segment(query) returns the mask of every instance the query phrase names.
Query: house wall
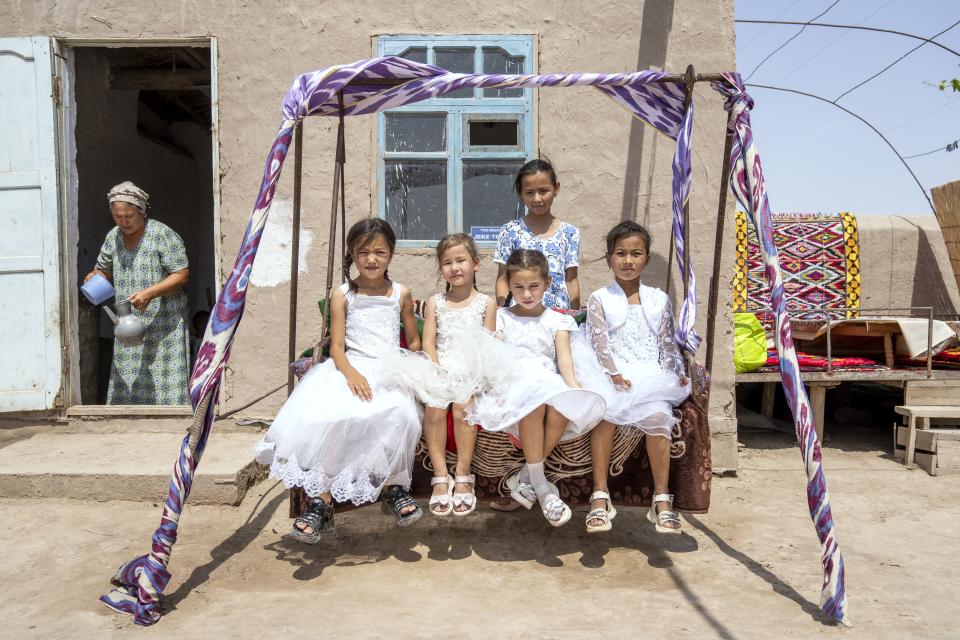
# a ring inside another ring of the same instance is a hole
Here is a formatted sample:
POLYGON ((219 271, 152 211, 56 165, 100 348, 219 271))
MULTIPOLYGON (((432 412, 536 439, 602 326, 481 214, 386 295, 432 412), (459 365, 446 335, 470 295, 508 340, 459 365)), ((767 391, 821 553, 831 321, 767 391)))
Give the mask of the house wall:
POLYGON ((865 308, 931 306, 936 316, 954 316, 960 313, 960 297, 941 229, 934 214, 921 215, 862 215, 857 218, 861 257, 862 288, 861 293, 861 306, 865 308))
MULTIPOLYGON (((157 38, 211 35, 217 37, 220 133, 222 268, 229 273, 258 188, 266 152, 277 130, 281 98, 298 73, 371 56, 377 34, 536 33, 536 71, 623 71, 652 68, 681 73, 689 63, 705 73, 735 69, 733 0, 648 0, 644 2, 562 3, 533 0, 522 3, 377 2, 321 3, 293 0, 282 3, 149 2, 145 1, 70 3, 39 0, 0 5, 0 35, 42 35, 91 38, 157 38)), ((609 276, 601 258, 605 231, 622 218, 632 218, 652 229, 655 254, 644 281, 663 287, 671 198, 671 163, 674 145, 597 92, 586 89, 544 89, 537 97, 539 151, 556 162, 563 188, 554 211, 582 229, 581 286, 585 294, 606 283, 609 276)), ((226 409, 245 402, 286 378, 288 277, 251 288, 242 325, 233 348, 221 400, 226 409)), ((707 287, 711 270, 725 120, 721 99, 707 84, 698 85, 695 92, 693 193, 690 204, 694 269, 699 276, 700 330, 704 336, 707 287)), ((298 327, 299 342, 306 347, 320 331, 315 301, 323 285, 335 121, 316 118, 305 126, 303 229, 312 236, 301 281, 298 327)), ((721 294, 710 409, 715 469, 735 468, 737 453, 733 409, 732 326, 727 295, 721 294)), ((347 121, 346 197, 349 223, 373 212, 374 119, 366 115, 347 121)), ((433 253, 428 250, 400 250, 390 273, 423 298, 437 289, 433 253)), ((266 239, 262 255, 281 275, 288 225, 273 224, 277 237, 266 239)), ((733 252, 726 250, 721 268, 720 291, 729 291, 733 252)), ((492 292, 495 268, 487 256, 479 280, 481 289, 492 292)), ((283 399, 279 394, 246 412, 271 416, 283 399)), ((292 192, 292 161, 279 184, 278 196, 287 199, 292 192)), ((725 247, 733 248, 733 224, 726 225, 725 247)), ((727 205, 726 220, 732 220, 733 200, 727 205)))

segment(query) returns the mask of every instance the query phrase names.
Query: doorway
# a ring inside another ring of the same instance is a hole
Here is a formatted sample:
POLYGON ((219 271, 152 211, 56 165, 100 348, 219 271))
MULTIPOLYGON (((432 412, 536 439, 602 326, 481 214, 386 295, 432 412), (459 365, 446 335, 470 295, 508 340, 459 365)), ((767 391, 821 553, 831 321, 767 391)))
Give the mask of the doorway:
MULTIPOLYGON (((67 43, 66 57, 69 67, 68 137, 72 129, 74 156, 68 159, 69 188, 67 232, 76 243, 67 272, 75 272, 80 282, 93 268, 107 233, 114 227, 105 194, 112 186, 129 179, 150 194, 149 217, 167 225, 184 240, 191 274, 186 288, 189 304, 187 324, 190 337, 192 366, 198 339, 202 336, 206 314, 212 308, 217 292, 216 202, 215 147, 215 98, 210 44, 126 46, 122 43, 101 46, 67 43)), ((106 403, 114 347, 113 326, 102 309, 77 295, 70 377, 74 383, 71 396, 74 413, 88 413, 106 403)))

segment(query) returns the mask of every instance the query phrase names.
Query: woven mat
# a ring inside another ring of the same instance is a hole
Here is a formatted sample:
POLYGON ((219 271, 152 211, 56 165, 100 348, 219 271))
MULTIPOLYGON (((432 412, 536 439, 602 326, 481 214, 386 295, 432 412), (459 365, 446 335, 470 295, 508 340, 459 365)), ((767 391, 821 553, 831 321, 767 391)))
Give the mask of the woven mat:
MULTIPOLYGON (((792 318, 818 320, 816 313, 805 314, 802 310, 820 307, 857 307, 860 303, 860 254, 856 218, 852 213, 843 212, 834 214, 812 213, 773 213, 774 238, 778 249, 788 309, 792 318)), ((770 296, 755 230, 748 222, 745 212, 736 211, 736 267, 733 290, 734 312, 754 312, 766 326, 772 327, 772 315, 761 310, 770 307, 770 296)), ((848 317, 854 317, 856 312, 848 312, 848 317)))

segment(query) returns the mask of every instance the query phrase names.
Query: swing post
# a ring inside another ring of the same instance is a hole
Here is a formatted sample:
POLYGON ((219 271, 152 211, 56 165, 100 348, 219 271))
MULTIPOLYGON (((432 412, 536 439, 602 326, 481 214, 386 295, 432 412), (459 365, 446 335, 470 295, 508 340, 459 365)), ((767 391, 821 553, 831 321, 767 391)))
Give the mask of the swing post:
MULTIPOLYGON (((339 107, 339 115, 332 192, 330 222, 327 257, 326 281, 324 294, 325 308, 322 314, 321 335, 321 343, 317 345, 317 349, 322 348, 322 343, 329 333, 330 296, 333 284, 334 258, 336 245, 337 227, 337 215, 338 205, 345 212, 344 193, 343 168, 345 161, 345 136, 343 95, 342 91, 338 93, 339 107)), ((315 352, 314 356, 315 362, 318 358, 319 354, 315 352)))
MULTIPOLYGON (((688 287, 690 268, 690 244, 689 240, 690 236, 689 223, 689 197, 683 206, 683 240, 684 250, 683 265, 684 269, 683 278, 683 287, 684 299, 688 294, 688 287)), ((685 114, 692 102, 694 86, 696 79, 695 69, 693 65, 688 65, 684 76, 685 88, 684 110, 685 114)))
MULTIPOLYGON (((693 97, 693 89, 696 82, 705 80, 706 76, 702 74, 698 76, 695 72, 693 65, 688 65, 685 74, 681 76, 675 75, 671 76, 673 82, 683 77, 685 94, 684 101, 684 114, 689 107, 693 97)), ((665 291, 669 297, 672 284, 672 276, 675 248, 675 238, 673 232, 673 225, 671 220, 669 236, 669 246, 667 260, 667 267, 665 291)), ((685 248, 689 246, 688 239, 689 239, 688 226, 689 217, 688 204, 685 202, 683 212, 684 235, 683 240, 685 248)), ((684 269, 685 273, 689 272, 689 255, 685 250, 684 269)), ((687 293, 687 284, 684 280, 684 298, 687 293)))
POLYGON ((709 290, 706 342, 707 347, 705 363, 706 371, 712 371, 716 319, 718 303, 719 282, 723 248, 723 238, 725 223, 725 212, 729 188, 730 158, 733 140, 733 113, 731 109, 728 113, 725 142, 723 153, 722 169, 714 247, 714 258, 709 290))
MULTIPOLYGON (((341 277, 341 283, 346 282, 348 275, 347 270, 343 267, 347 249, 346 244, 346 217, 345 204, 346 200, 345 191, 345 130, 343 129, 344 117, 344 108, 343 95, 342 91, 338 94, 339 104, 339 120, 340 132, 338 135, 338 140, 339 144, 337 152, 340 159, 340 197, 341 219, 340 224, 341 236, 340 255, 341 277)), ((330 277, 332 281, 332 269, 330 277)))
POLYGON ((292 393, 295 378, 293 370, 289 365, 293 363, 296 357, 296 319, 298 303, 298 291, 299 255, 301 224, 302 163, 303 141, 303 119, 295 124, 294 139, 294 178, 293 209, 291 255, 291 269, 289 311, 287 397, 292 393))
MULTIPOLYGON (((689 292, 689 279, 691 271, 691 258, 689 200, 689 195, 683 206, 683 221, 682 239, 684 252, 683 259, 683 271, 682 275, 683 285, 683 296, 685 300, 689 292)), ((692 105, 694 88, 697 78, 693 64, 687 66, 684 76, 684 89, 685 93, 684 104, 684 114, 688 111, 692 105)), ((695 375, 696 369, 695 354, 687 352, 686 357, 687 371, 690 381, 692 394, 699 394, 700 377, 695 375)), ((671 233, 671 240, 673 240, 673 233, 671 233)))

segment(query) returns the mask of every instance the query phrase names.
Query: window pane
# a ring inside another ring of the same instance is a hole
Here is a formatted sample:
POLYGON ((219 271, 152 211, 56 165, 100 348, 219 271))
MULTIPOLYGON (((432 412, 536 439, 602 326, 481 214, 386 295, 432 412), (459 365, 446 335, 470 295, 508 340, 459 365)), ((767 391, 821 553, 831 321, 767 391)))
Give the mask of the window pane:
POLYGON ((518 122, 514 120, 506 120, 486 121, 470 120, 469 125, 469 144, 471 148, 488 146, 509 147, 518 147, 518 122))
POLYGON ((426 64, 427 60, 427 47, 410 47, 398 55, 398 57, 412 61, 426 64))
MULTIPOLYGON (((471 46, 470 48, 434 48, 435 65, 454 73, 460 73, 471 74, 475 72, 474 65, 474 50, 471 46)), ((474 94, 474 89, 461 89, 456 91, 443 94, 442 98, 472 98, 474 94)))
MULTIPOLYGON (((483 50, 483 74, 524 74, 524 56, 511 56, 501 48, 485 48, 483 50)), ((483 97, 506 98, 520 98, 524 94, 522 89, 493 89, 483 89, 483 97)))
POLYGON ((389 152, 437 152, 446 150, 446 116, 442 114, 385 114, 385 150, 389 152))
POLYGON ((385 218, 392 226, 399 239, 437 240, 447 233, 447 176, 446 161, 387 160, 385 164, 385 189, 386 199, 385 218))
POLYGON ((479 161, 463 161, 463 217, 464 231, 469 233, 472 226, 499 226, 517 216, 519 201, 513 189, 515 175, 525 161, 521 160, 481 160, 479 161))

